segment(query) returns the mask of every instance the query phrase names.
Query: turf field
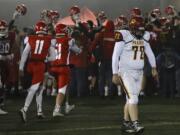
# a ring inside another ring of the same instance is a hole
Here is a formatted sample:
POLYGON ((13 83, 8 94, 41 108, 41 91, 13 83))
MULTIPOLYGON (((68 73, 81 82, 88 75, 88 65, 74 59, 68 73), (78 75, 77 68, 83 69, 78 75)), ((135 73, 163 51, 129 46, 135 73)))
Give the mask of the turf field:
MULTIPOLYGON (((6 107, 9 112, 9 114, 5 116, 0 116, 0 135, 59 135, 118 135, 122 135, 120 128, 120 124, 122 117, 122 109, 124 101, 123 98, 117 97, 114 99, 101 99, 97 97, 90 97, 79 99, 72 98, 72 102, 75 102, 76 108, 70 114, 60 118, 56 119, 52 119, 52 112, 54 105, 54 97, 45 97, 44 102, 44 107, 46 119, 42 120, 38 120, 36 117, 36 109, 34 101, 28 113, 28 122, 25 124, 22 123, 18 114, 18 111, 24 102, 24 98, 15 98, 7 100, 6 107)), ((180 135, 180 98, 174 99, 167 99, 155 97, 146 97, 140 100, 140 117, 141 121, 145 127, 144 135, 180 135)))

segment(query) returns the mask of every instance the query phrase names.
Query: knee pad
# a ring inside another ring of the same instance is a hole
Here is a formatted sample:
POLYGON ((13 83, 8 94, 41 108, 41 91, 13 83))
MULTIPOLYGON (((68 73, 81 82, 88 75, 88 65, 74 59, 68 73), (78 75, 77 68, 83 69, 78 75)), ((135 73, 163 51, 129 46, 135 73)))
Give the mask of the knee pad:
POLYGON ((128 100, 128 104, 138 104, 138 95, 131 95, 129 99, 128 100))
POLYGON ((67 87, 67 85, 63 86, 63 87, 58 89, 58 93, 60 93, 64 95, 65 95, 67 87))

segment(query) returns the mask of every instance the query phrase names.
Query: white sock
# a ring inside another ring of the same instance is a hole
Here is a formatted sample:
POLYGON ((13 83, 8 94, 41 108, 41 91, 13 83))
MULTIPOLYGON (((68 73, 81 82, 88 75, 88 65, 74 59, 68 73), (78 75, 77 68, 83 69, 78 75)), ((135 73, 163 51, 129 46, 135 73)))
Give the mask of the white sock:
POLYGON ((54 112, 59 112, 60 110, 61 105, 60 107, 60 105, 56 105, 54 109, 54 112))
POLYGON ((30 88, 27 96, 25 102, 24 108, 23 108, 25 112, 27 111, 32 101, 36 91, 31 89, 30 88))
POLYGON ((42 112, 42 103, 43 95, 42 97, 43 93, 43 89, 40 90, 40 91, 36 93, 36 98, 37 108, 37 112, 42 112))
POLYGON ((25 103, 23 108, 25 112, 27 111, 29 107, 36 92, 38 88, 40 83, 32 85, 29 89, 28 94, 26 98, 25 103))
POLYGON ((69 106, 69 102, 67 100, 65 103, 65 106, 69 106))

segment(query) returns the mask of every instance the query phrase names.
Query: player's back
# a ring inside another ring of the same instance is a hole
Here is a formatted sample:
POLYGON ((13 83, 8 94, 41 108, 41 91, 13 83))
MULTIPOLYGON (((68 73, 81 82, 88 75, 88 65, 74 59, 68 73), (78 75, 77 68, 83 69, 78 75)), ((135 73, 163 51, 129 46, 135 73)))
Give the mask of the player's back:
POLYGON ((30 35, 28 38, 28 42, 31 48, 31 52, 30 57, 31 60, 44 61, 46 57, 48 54, 51 43, 51 38, 52 40, 51 36, 46 36, 42 35, 44 36, 34 35, 30 35))
POLYGON ((51 65, 58 66, 64 65, 68 65, 69 63, 69 43, 68 45, 69 38, 67 37, 60 37, 56 38, 56 44, 55 48, 56 52, 56 60, 51 63, 51 65))

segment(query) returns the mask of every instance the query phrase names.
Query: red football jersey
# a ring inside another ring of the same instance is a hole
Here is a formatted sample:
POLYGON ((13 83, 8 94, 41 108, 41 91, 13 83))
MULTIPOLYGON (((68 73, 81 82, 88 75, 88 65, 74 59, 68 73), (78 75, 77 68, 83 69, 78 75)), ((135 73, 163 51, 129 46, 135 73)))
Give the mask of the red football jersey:
POLYGON ((45 60, 45 59, 48 54, 49 49, 51 45, 51 41, 52 37, 50 36, 42 36, 32 35, 30 36, 29 36, 28 40, 29 46, 30 44, 31 50, 30 59, 33 60, 43 60, 41 61, 45 60))
POLYGON ((69 38, 67 37, 63 37, 59 38, 56 38, 56 44, 55 48, 56 54, 56 60, 52 62, 51 63, 52 66, 56 66, 67 65, 69 64, 69 43, 68 45, 69 38))

